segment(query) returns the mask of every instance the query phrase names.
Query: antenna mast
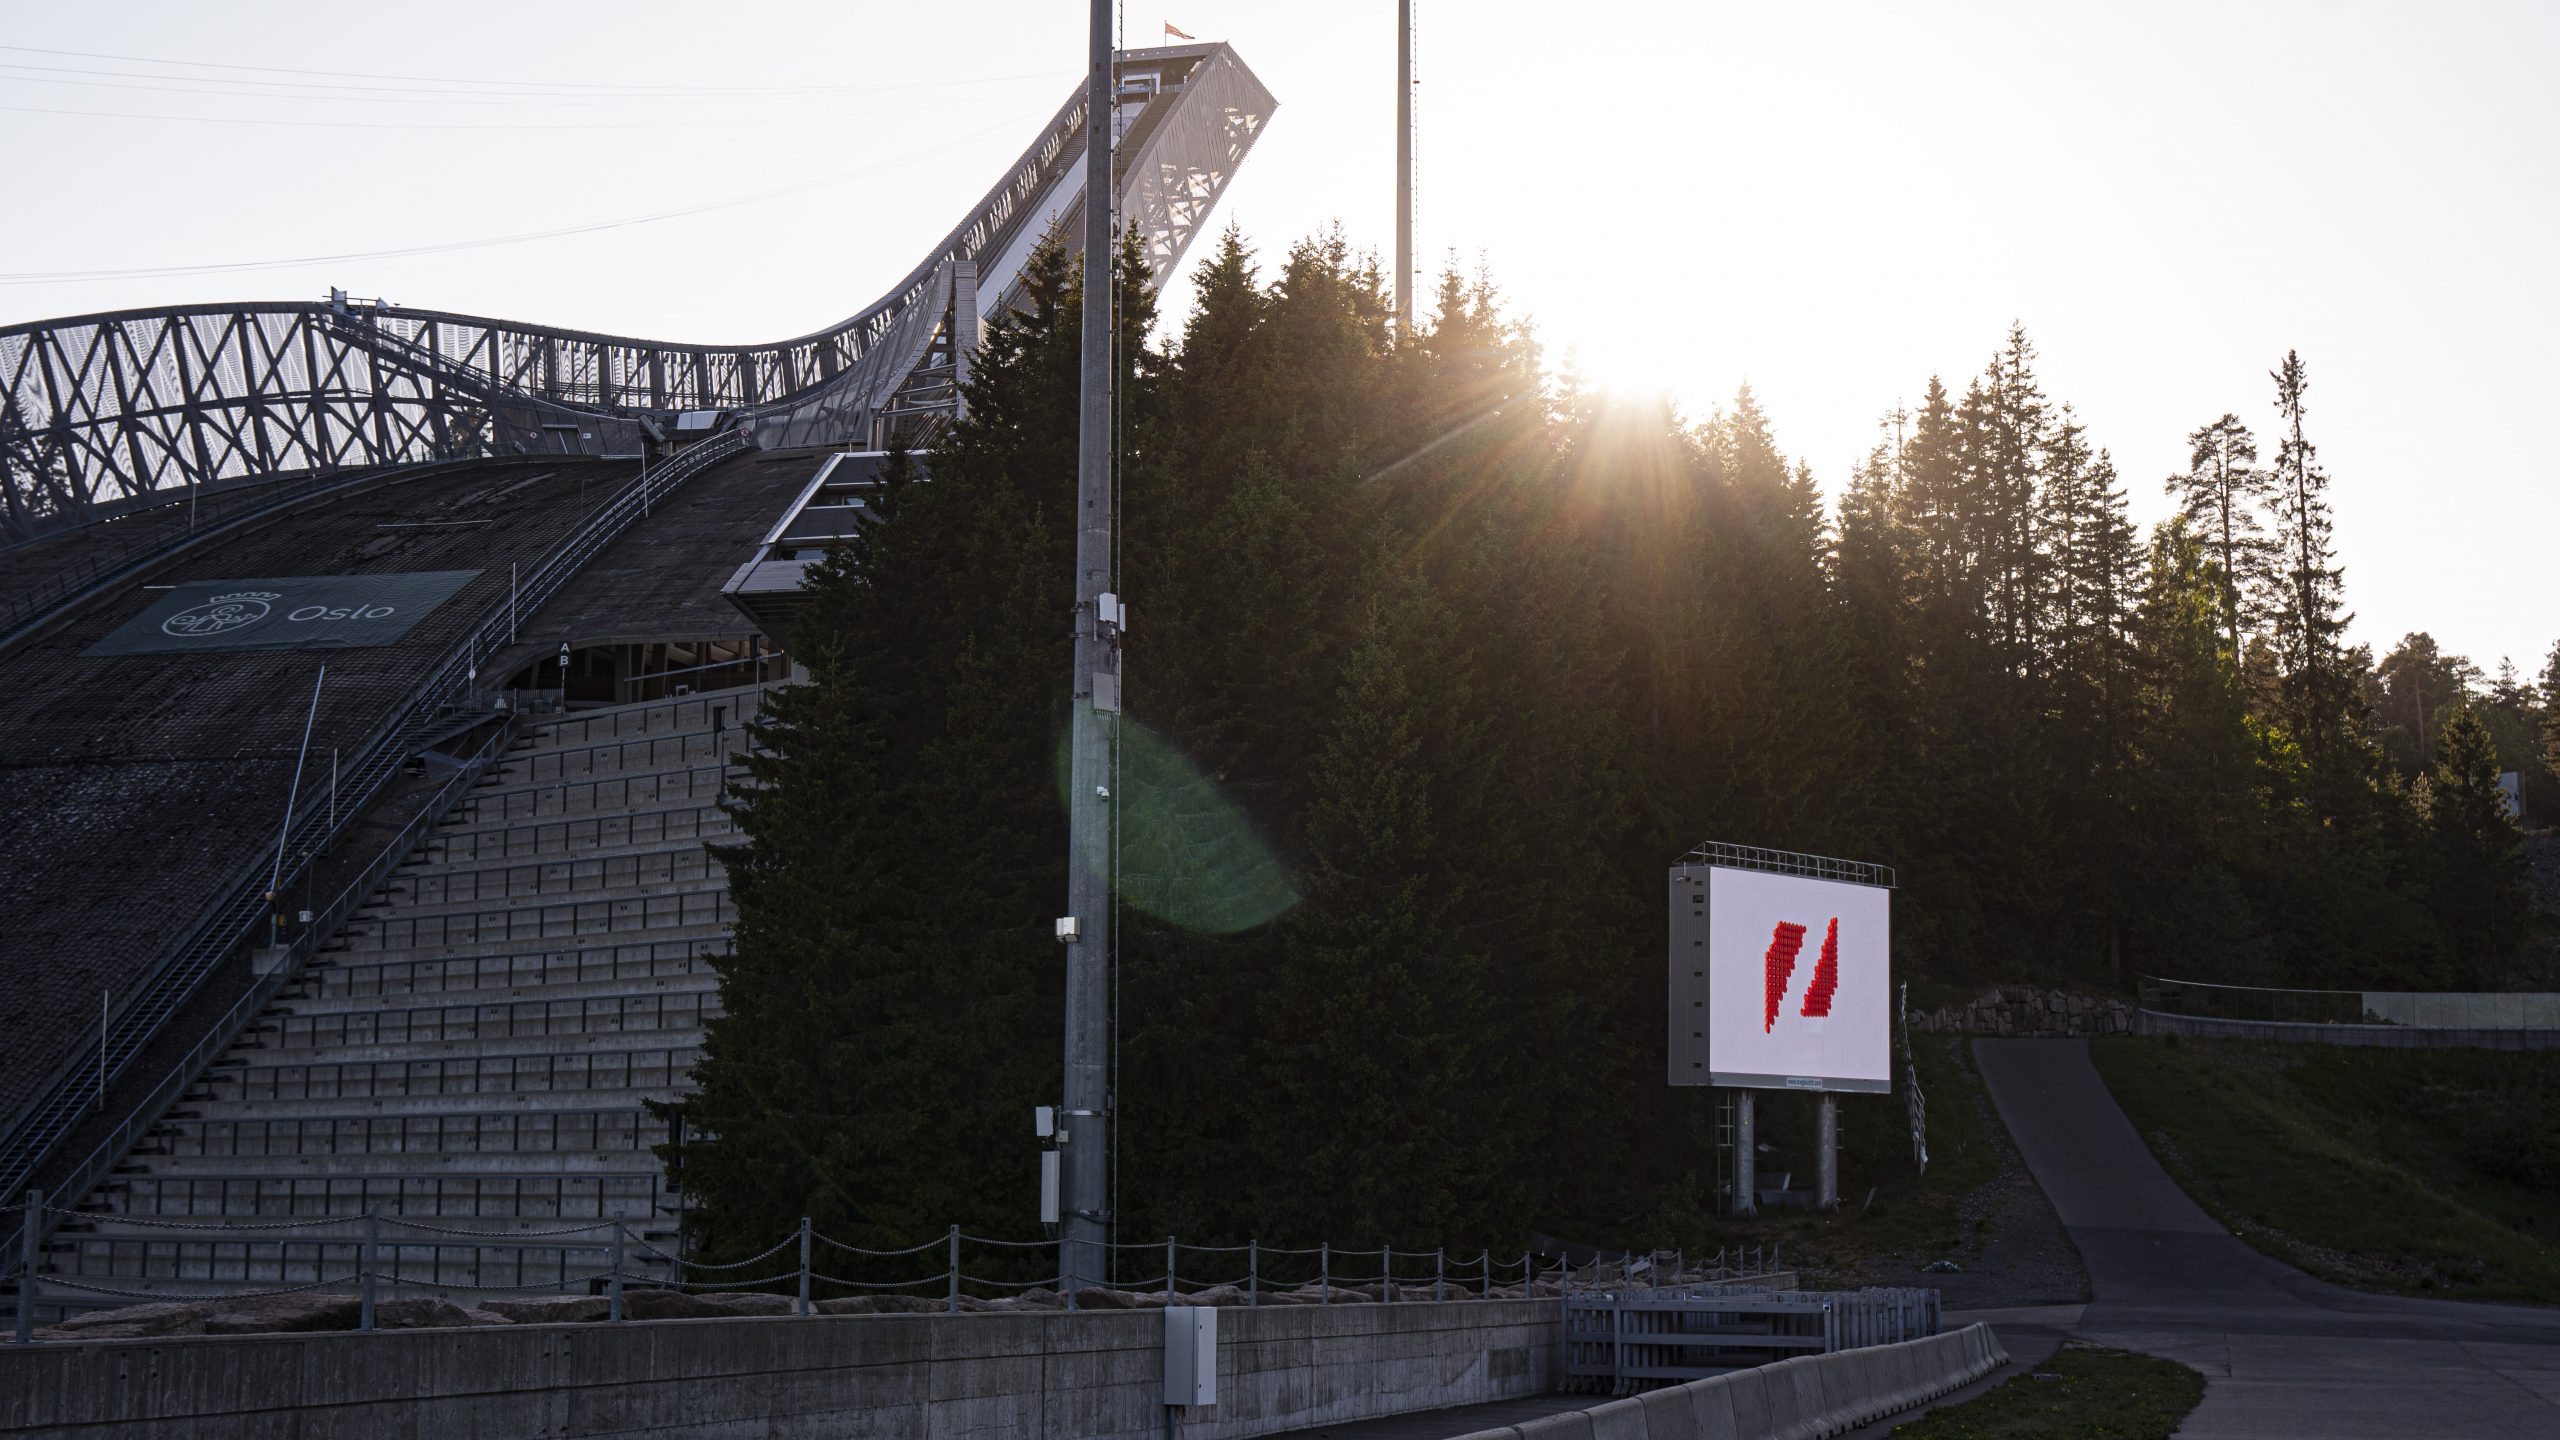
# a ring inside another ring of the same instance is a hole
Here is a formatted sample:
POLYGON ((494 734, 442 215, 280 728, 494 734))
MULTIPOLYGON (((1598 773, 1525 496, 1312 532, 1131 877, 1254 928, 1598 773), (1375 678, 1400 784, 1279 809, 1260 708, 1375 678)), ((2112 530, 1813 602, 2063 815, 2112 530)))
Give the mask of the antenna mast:
POLYGON ((1399 339, 1409 338, 1413 329, 1411 287, 1414 270, 1413 243, 1413 147, 1412 0, 1398 0, 1397 186, 1396 209, 1394 304, 1398 319, 1399 339))

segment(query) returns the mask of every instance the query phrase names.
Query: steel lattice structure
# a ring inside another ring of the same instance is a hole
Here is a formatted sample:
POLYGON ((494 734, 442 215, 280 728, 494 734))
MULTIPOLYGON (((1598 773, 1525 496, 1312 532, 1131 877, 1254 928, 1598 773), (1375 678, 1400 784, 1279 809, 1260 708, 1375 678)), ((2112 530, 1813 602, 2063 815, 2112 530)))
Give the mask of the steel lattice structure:
MULTIPOLYGON (((536 446, 629 451, 639 448, 639 421, 689 411, 738 411, 761 444, 872 443, 901 418, 943 415, 955 405, 977 334, 980 288, 999 304, 1011 295, 1033 243, 1081 210, 1084 100, 1080 89, 970 214, 883 299, 836 325, 780 343, 740 347, 659 342, 345 299, 122 311, 0 328, 0 533, 19 537, 163 502, 192 488, 298 471, 329 471, 536 446)), ((1226 44, 1198 44, 1125 52, 1118 59, 1116 187, 1125 222, 1141 231, 1156 282, 1168 278, 1276 107, 1272 97, 1226 44)))

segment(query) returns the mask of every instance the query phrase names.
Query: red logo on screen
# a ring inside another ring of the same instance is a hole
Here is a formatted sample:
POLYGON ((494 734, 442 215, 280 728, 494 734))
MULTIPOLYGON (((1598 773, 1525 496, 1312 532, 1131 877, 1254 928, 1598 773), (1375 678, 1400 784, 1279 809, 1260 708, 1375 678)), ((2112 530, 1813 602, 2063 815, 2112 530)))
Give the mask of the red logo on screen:
MULTIPOLYGON (((1782 1008, 1808 927, 1783 920, 1775 925, 1772 940, 1764 956, 1764 1033, 1771 1033, 1782 1008)), ((1835 916, 1829 922, 1810 983, 1804 993, 1799 1015, 1808 1018, 1827 1018, 1838 983, 1839 922, 1835 916)))

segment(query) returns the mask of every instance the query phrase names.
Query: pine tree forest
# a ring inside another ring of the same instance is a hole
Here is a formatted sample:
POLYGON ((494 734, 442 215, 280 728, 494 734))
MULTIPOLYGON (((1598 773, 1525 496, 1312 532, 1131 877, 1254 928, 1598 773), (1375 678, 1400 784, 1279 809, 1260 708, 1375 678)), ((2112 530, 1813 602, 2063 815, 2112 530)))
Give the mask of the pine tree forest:
MULTIPOLYGON (((2297 987, 2509 988, 2552 969, 2554 933, 2530 906, 2525 837, 2497 791, 2501 772, 2522 772, 2535 825, 2560 818, 2560 653, 2490 677, 2415 633, 2380 658, 2346 645, 2348 560, 2336 552, 2315 369, 2292 353, 2192 432, 2190 467, 2168 478, 2122 474, 2012 326, 1971 376, 1923 377, 1854 472, 1821 487, 1747 388, 1704 419, 1591 392, 1555 373, 1491 281, 1450 270, 1412 335, 1396 335, 1377 263, 1331 233, 1266 257, 1231 230, 1198 267, 1197 305, 1161 329, 1135 253, 1120 257, 1122 593, 1130 608, 1120 750, 1116 1176, 1124 1234, 1515 1246, 1531 1231, 1602 1234, 1702 1206, 1706 1096, 1662 1084, 1664 868, 1707 838, 1875 860, 1897 868, 1895 969, 1920 1002, 2006 982, 2129 993, 2137 975, 2297 987), (2138 529, 2128 492, 2163 486, 2171 519, 2138 529)), ((798 1224, 885 1249, 943 1233, 1022 1234, 1039 1167, 1028 1115, 1057 1089, 1062 972, 1051 930, 1071 862, 1061 782, 1069 673, 1080 285, 1073 257, 1047 248, 1029 269, 1027 306, 990 322, 963 418, 892 470, 866 529, 817 568, 790 648, 809 680, 776 693, 731 798, 742 839, 724 852, 740 917, 693 1102, 686 1180, 703 1254, 748 1255, 798 1224)))

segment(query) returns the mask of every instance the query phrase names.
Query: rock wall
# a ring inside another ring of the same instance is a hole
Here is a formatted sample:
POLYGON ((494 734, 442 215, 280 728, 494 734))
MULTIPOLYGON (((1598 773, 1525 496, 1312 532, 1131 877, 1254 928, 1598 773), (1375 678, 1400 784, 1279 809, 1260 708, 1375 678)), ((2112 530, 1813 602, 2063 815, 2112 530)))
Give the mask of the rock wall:
POLYGON ((2007 1036, 2065 1038, 2134 1033, 2134 1007, 2130 1002, 2112 998, 2019 987, 2005 987, 1989 991, 1965 1004, 1909 1013, 1909 1025, 1913 1033, 1965 1033, 2007 1036))

